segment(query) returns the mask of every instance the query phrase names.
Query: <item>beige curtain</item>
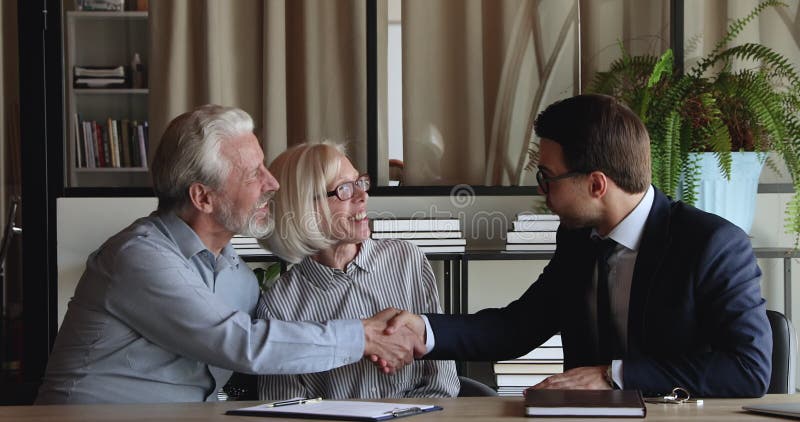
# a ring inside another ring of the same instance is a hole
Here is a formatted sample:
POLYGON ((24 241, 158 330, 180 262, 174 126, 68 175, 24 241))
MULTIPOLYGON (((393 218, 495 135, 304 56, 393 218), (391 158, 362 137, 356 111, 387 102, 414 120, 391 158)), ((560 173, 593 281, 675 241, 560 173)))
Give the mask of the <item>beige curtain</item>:
POLYGON ((619 55, 618 39, 632 45, 635 50, 648 49, 659 52, 668 42, 668 0, 545 1, 529 0, 402 0, 403 120, 404 182, 410 185, 450 185, 462 183, 485 185, 534 185, 532 173, 524 171, 530 143, 536 141, 531 132, 533 120, 542 109, 554 101, 577 94, 594 73, 619 55))
POLYGON ((365 4, 363 0, 235 0, 160 0, 150 2, 151 57, 150 80, 150 121, 154 140, 160 136, 169 120, 183 112, 203 103, 215 103, 240 107, 253 116, 269 162, 288 146, 305 141, 317 141, 325 138, 347 143, 356 168, 366 169, 366 101, 365 4))
POLYGON ((402 5, 403 119, 404 182, 410 185, 451 185, 463 183, 480 185, 519 184, 531 127, 526 123, 543 102, 550 102, 560 91, 577 92, 575 85, 577 46, 577 1, 545 2, 510 0, 403 0, 402 5), (560 23, 545 29, 542 19, 551 19, 560 23))
MULTIPOLYGON (((706 0, 690 10, 687 6, 685 14, 686 69, 690 68, 699 58, 710 52, 724 34, 726 29, 733 20, 745 17, 761 2, 757 0, 706 0)), ((785 56, 793 63, 800 63, 800 0, 783 0, 789 7, 768 8, 746 26, 740 34, 731 44, 736 45, 751 42, 761 43, 777 51, 785 56)))
MULTIPOLYGON (((524 171, 529 145, 537 141, 531 132, 534 116, 552 102, 581 92, 596 74, 620 55, 619 41, 634 54, 663 52, 669 45, 669 0, 401 0, 402 15, 403 131, 404 184, 411 185, 457 184, 496 185, 535 185, 532 173, 524 171)), ((365 2, 361 0, 160 0, 151 3, 151 76, 150 110, 152 138, 157 139, 169 119, 198 104, 213 102, 242 107, 254 116, 269 161, 294 142, 327 138, 348 142, 356 166, 366 170, 366 99, 365 2)), ((718 38, 730 19, 751 10, 757 0, 710 0, 685 3, 687 62, 692 60, 691 46, 706 52, 718 38)), ((756 38, 800 62, 797 52, 798 36, 797 0, 790 0, 789 10, 767 11, 753 29, 756 38)), ((378 0, 378 129, 379 185, 388 183, 386 78, 387 2, 378 0)))
MULTIPOLYGON (((620 43, 632 54, 659 54, 669 48, 670 38, 670 18, 669 14, 670 0, 581 0, 582 86, 587 87, 597 71, 607 70, 610 63, 621 56, 620 43)), ((700 1, 690 1, 685 4, 686 9, 694 8, 700 1)))

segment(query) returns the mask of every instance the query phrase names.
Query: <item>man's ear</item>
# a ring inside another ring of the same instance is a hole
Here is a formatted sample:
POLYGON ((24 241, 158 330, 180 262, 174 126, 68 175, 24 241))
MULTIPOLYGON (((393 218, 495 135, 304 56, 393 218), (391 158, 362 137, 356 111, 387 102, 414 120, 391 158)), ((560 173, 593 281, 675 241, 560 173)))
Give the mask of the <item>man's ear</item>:
POLYGON ((207 186, 198 182, 196 182, 189 186, 189 195, 191 202, 195 209, 196 209, 202 213, 209 214, 212 212, 214 207, 213 202, 213 190, 207 186))
POLYGON ((597 198, 601 198, 606 194, 609 187, 610 180, 603 172, 599 171, 594 171, 588 175, 590 183, 589 186, 591 196, 597 198))

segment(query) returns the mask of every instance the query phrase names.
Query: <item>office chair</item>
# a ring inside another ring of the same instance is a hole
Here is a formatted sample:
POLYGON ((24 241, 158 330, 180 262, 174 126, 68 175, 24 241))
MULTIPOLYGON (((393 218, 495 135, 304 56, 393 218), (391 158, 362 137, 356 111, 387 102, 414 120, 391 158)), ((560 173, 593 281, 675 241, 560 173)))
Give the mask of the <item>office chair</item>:
MULTIPOLYGON (((257 377, 254 375, 238 373, 234 373, 230 380, 222 389, 225 395, 219 395, 220 399, 232 401, 247 400, 257 400, 257 377)), ((460 386, 459 397, 497 396, 497 392, 490 387, 476 380, 463 376, 459 376, 460 386)))
POLYGON ((218 393, 218 399, 228 401, 258 400, 257 375, 234 372, 229 380, 218 393))
POLYGON ((490 387, 474 379, 463 376, 459 376, 460 385, 461 385, 458 397, 468 397, 491 396, 498 396, 497 392, 490 387))
POLYGON ((796 389, 796 380, 797 340, 795 331, 791 321, 786 318, 782 313, 771 310, 767 310, 767 315, 772 331, 773 342, 772 363, 772 370, 770 382, 767 393, 772 394, 793 394, 796 389))

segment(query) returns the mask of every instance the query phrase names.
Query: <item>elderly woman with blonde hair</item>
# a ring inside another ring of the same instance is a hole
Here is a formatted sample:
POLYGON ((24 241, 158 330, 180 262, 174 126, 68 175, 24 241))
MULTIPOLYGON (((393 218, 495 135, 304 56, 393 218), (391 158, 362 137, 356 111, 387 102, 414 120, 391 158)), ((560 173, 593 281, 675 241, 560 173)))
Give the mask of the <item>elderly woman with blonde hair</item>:
MULTIPOLYGON (((294 264, 262 297, 257 310, 258 317, 286 320, 325 321, 335 318, 359 319, 389 307, 405 309, 415 313, 441 313, 434 275, 424 254, 412 244, 401 240, 372 240, 367 214, 368 191, 371 183, 368 175, 360 174, 345 155, 343 146, 327 142, 297 145, 280 154, 271 164, 269 170, 281 185, 274 202, 275 230, 263 245, 288 262, 294 264)), ((299 375, 260 375, 258 383, 260 399, 277 400, 295 397, 352 398, 424 397, 448 397, 457 395, 460 387, 453 361, 417 361, 390 375, 377 371, 372 362, 365 360, 329 371, 299 375)))

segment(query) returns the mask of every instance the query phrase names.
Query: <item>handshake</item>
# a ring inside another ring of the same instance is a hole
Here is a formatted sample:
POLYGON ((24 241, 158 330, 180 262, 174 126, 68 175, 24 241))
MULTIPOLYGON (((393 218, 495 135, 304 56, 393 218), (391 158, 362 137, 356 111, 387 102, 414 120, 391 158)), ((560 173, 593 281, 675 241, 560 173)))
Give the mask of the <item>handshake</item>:
POLYGON ((425 345, 426 339, 426 328, 423 319, 418 315, 394 308, 387 308, 371 317, 362 321, 364 327, 365 339, 364 356, 369 358, 383 373, 392 373, 413 362, 414 358, 419 358, 428 352, 425 345))

